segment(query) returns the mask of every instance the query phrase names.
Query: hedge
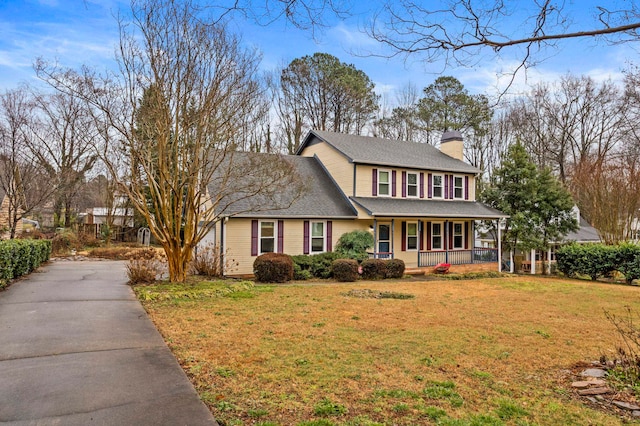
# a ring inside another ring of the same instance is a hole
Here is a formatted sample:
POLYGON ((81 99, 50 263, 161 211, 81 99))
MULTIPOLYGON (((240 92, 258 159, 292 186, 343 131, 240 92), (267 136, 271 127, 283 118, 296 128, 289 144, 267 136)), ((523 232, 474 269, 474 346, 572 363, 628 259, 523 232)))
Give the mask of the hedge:
POLYGON ((5 287, 8 281, 31 272, 37 268, 42 263, 47 261, 51 254, 51 240, 44 240, 15 239, 11 240, 0 241, 0 288, 5 287))
POLYGON ((624 275, 626 282, 630 284, 635 279, 640 279, 640 245, 626 243, 615 246, 609 246, 602 244, 573 244, 561 247, 556 253, 557 269, 568 277, 574 277, 578 275, 587 275, 593 280, 610 274, 616 270, 624 275))
POLYGON ((266 253, 257 257, 253 265, 255 279, 259 282, 278 283, 283 283, 291 280, 294 276, 293 262, 291 256, 279 253, 266 253))

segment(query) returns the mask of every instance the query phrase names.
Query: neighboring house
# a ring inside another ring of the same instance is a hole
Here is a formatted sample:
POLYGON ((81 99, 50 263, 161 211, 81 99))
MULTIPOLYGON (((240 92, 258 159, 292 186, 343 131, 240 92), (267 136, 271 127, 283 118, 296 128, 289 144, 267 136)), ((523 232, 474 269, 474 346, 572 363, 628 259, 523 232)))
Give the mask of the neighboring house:
MULTIPOLYGON (((462 161, 463 141, 459 132, 448 132, 443 135, 440 151, 432 145, 321 131, 310 131, 295 156, 287 156, 281 161, 289 161, 307 184, 307 190, 286 209, 252 211, 244 203, 238 203, 231 209, 220 213, 221 220, 212 229, 206 240, 216 244, 239 265, 234 271, 226 271, 227 275, 247 275, 253 273, 253 262, 258 255, 267 252, 283 252, 291 255, 330 252, 342 234, 356 230, 371 231, 375 241, 370 257, 402 259, 408 268, 431 268, 441 262, 455 265, 473 265, 470 269, 497 268, 498 249, 474 247, 475 221, 500 219, 507 216, 475 200, 475 180, 481 171, 462 161)), ((216 194, 215 180, 209 184, 209 193, 216 194)), ((283 198, 288 190, 283 188, 283 198)))
POLYGON ((112 221, 112 226, 127 227, 134 227, 134 212, 133 208, 117 208, 111 209, 104 207, 94 207, 86 210, 85 223, 98 225, 107 224, 110 216, 112 221))

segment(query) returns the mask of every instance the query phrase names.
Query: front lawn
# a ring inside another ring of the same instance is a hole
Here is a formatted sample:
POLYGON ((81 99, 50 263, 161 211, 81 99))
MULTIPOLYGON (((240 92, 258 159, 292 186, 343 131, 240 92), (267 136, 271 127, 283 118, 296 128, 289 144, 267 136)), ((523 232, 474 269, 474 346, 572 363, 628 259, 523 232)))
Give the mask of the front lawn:
POLYGON ((199 392, 221 425, 405 425, 428 424, 459 425, 509 425, 620 424, 620 417, 593 410, 575 397, 569 370, 578 363, 614 357, 619 340, 613 325, 605 318, 605 311, 624 316, 626 305, 640 312, 639 287, 535 277, 516 277, 455 281, 401 282, 386 281, 349 284, 310 284, 254 287, 249 283, 210 283, 175 287, 164 285, 135 287, 140 299, 199 392), (387 293, 398 297, 370 297, 387 293))

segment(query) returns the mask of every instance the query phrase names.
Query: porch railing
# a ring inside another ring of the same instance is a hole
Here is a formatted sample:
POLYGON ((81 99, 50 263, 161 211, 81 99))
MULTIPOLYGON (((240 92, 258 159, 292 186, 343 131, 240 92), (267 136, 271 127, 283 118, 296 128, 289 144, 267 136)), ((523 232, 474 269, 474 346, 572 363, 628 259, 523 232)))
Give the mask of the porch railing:
POLYGON ((369 258, 372 259, 392 259, 393 257, 393 252, 368 252, 369 258))
POLYGON ((425 267, 434 266, 440 263, 448 263, 454 265, 468 264, 489 263, 498 261, 498 254, 497 249, 491 248, 475 248, 468 250, 440 251, 419 252, 418 261, 418 267, 425 267))

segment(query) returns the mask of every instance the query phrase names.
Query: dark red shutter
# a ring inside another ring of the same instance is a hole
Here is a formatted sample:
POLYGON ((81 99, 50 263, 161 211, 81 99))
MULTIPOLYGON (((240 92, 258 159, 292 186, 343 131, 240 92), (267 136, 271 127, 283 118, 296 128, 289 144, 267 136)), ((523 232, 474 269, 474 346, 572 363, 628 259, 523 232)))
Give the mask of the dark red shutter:
POLYGON ((449 197, 450 199, 454 199, 454 175, 449 175, 450 180, 450 184, 449 187, 450 193, 449 197))
POLYGON ((377 196, 377 188, 378 184, 377 182, 378 176, 378 169, 374 168, 372 172, 372 196, 377 196))
POLYGON ((392 189, 391 193, 392 197, 396 197, 396 172, 394 169, 392 172, 392 189))
POLYGON ((432 247, 432 223, 430 222, 426 222, 427 232, 426 231, 427 239, 427 251, 431 251, 432 247))
POLYGON ((251 223, 251 256, 257 256, 258 254, 258 220, 252 220, 251 223))
POLYGON ((447 247, 448 249, 452 249, 453 247, 453 222, 449 222, 448 237, 449 242, 447 247))
POLYGON ((466 250, 469 249, 469 222, 465 222, 464 225, 464 236, 463 234, 464 242, 464 247, 466 250))
POLYGON ((469 200, 469 177, 467 176, 465 176, 464 183, 465 188, 464 190, 464 194, 465 200, 469 200))
POLYGON ((327 221, 327 228, 326 233, 327 231, 326 242, 326 251, 331 253, 332 249, 332 221, 327 221))
POLYGON ((428 176, 428 197, 430 200, 433 196, 432 188, 433 186, 433 178, 431 173, 429 173, 428 176))
POLYGON ((407 187, 406 189, 407 181, 407 175, 406 171, 403 171, 402 174, 402 196, 403 198, 407 196, 407 187))
POLYGON ((421 171, 419 181, 420 187, 419 194, 420 198, 424 198, 424 173, 422 172, 421 171))
POLYGON ((305 254, 309 254, 309 221, 305 220, 303 224, 303 253, 305 254))
POLYGON ((277 223, 278 228, 277 233, 278 238, 277 241, 277 252, 280 253, 284 253, 284 221, 282 220, 278 220, 277 223))
POLYGON ((445 173, 444 178, 444 195, 443 193, 444 199, 448 199, 449 197, 449 175, 446 175, 445 173))
POLYGON ((422 221, 418 223, 420 224, 419 236, 420 240, 419 246, 419 250, 421 251, 424 251, 424 247, 425 227, 425 223, 426 222, 422 221))
POLYGON ((401 251, 406 251, 406 242, 407 230, 407 226, 405 221, 402 221, 401 225, 402 237, 401 251))

